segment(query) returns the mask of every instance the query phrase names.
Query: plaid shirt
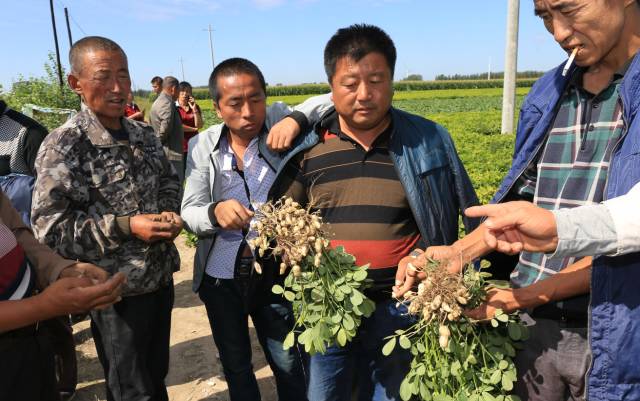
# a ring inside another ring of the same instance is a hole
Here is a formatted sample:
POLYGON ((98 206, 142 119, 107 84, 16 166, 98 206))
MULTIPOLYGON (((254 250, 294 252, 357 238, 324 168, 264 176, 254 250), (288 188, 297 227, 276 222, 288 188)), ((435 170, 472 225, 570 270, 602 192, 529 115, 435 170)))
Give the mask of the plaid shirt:
MULTIPOLYGON (((623 131, 622 109, 618 91, 624 75, 623 71, 616 74, 610 85, 599 94, 594 96, 582 88, 582 74, 577 74, 569 86, 549 132, 541 154, 538 159, 534 160, 519 179, 514 191, 521 197, 532 199, 534 204, 549 210, 599 203, 603 198, 611 154, 623 131)), ((577 258, 560 258, 548 259, 544 253, 523 252, 520 256, 519 262, 511 276, 513 287, 524 287, 551 276, 573 263, 577 258)))

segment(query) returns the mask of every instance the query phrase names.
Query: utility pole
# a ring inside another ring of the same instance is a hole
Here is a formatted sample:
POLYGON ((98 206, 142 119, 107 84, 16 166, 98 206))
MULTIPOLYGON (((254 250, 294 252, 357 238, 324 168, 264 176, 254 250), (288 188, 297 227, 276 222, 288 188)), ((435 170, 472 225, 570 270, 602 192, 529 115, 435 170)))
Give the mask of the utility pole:
POLYGON ((487 79, 487 80, 491 80, 491 58, 489 58, 488 70, 487 79))
POLYGON ((508 0, 507 21, 505 56, 505 63, 503 87, 502 127, 501 130, 502 134, 514 132, 515 105, 515 95, 517 68, 518 25, 519 21, 519 0, 508 0))
POLYGON ((69 16, 67 7, 64 8, 66 24, 69 42, 70 47, 73 45, 72 36, 70 28, 69 20, 69 16))
POLYGON ((183 60, 182 55, 179 59, 180 65, 181 65, 182 77, 182 81, 185 81, 185 77, 184 70, 183 60))
POLYGON ((52 23, 56 53, 57 67, 60 87, 61 91, 64 85, 62 74, 62 70, 60 58, 59 49, 55 19, 53 0, 50 0, 50 8, 52 23))
POLYGON ((208 27, 208 29, 203 29, 204 31, 208 31, 209 35, 210 51, 211 54, 212 70, 215 68, 214 57, 213 43, 212 39, 212 35, 213 29, 211 28, 211 24, 209 24, 208 27))

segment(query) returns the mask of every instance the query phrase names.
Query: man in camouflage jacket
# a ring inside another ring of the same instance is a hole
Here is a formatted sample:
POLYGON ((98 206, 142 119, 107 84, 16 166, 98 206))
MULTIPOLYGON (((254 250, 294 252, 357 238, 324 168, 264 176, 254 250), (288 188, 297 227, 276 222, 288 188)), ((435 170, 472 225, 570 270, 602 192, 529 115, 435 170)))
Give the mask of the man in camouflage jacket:
POLYGON ((104 310, 91 313, 91 327, 99 357, 105 371, 108 400, 167 400, 164 378, 168 370, 169 338, 173 292, 172 274, 180 265, 179 255, 172 241, 182 228, 182 221, 179 216, 181 186, 176 173, 165 156, 161 143, 149 125, 123 118, 125 103, 130 87, 126 56, 119 46, 106 38, 86 37, 75 43, 70 52, 71 73, 68 80, 73 90, 81 96, 87 108, 50 134, 42 144, 36 161, 37 179, 33 198, 32 221, 34 231, 38 238, 65 257, 93 263, 112 273, 123 272, 128 277, 121 302, 104 310))

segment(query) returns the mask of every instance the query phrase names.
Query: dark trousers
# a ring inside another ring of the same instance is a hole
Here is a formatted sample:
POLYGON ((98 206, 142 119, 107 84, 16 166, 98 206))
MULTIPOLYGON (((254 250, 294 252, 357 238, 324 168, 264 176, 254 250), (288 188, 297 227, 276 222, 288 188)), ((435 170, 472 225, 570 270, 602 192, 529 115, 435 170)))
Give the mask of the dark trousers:
POLYGON ((147 294, 125 297, 118 303, 104 310, 91 312, 91 327, 99 359, 104 369, 107 389, 107 400, 112 401, 166 401, 168 397, 164 380, 168 372, 170 339, 171 315, 174 299, 174 289, 172 285, 147 294))
POLYGON ((518 376, 518 380, 515 384, 514 391, 522 400, 537 401, 584 401, 586 378, 591 359, 586 323, 574 324, 542 318, 532 318, 527 314, 521 314, 522 319, 529 327, 529 339, 524 342, 522 348, 517 352, 515 360, 518 376))
POLYGON ((281 299, 274 296, 268 301, 254 307, 247 314, 244 309, 244 302, 234 280, 217 279, 206 276, 198 293, 206 308, 215 343, 218 349, 230 395, 231 401, 249 401, 260 400, 260 394, 251 361, 252 356, 248 325, 248 316, 251 316, 260 343, 275 377, 279 400, 284 401, 305 401, 305 383, 300 356, 295 347, 283 351, 283 342, 287 334, 293 328, 293 316, 289 305, 283 304, 281 299))
POLYGON ((56 382, 53 351, 49 337, 43 330, 39 330, 37 334, 12 338, 7 333, 0 336, 0 401, 56 401, 60 400, 56 382))
POLYGON ((68 316, 63 316, 51 320, 47 322, 48 329, 51 334, 51 340, 54 352, 56 367, 58 390, 71 395, 75 391, 77 384, 77 360, 75 350, 75 342, 73 336, 73 330, 68 316))

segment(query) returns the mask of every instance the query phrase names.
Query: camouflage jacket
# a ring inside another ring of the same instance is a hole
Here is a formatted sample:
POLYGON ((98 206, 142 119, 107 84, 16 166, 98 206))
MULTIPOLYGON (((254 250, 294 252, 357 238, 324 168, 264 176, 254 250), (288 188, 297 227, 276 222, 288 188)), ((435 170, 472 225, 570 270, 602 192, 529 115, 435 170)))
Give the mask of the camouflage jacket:
POLYGON ((176 172, 166 158, 161 144, 151 127, 143 123, 122 118, 122 125, 129 135, 129 144, 118 143, 100 123, 92 111, 84 110, 51 133, 41 145, 36 161, 37 178, 34 191, 31 217, 34 232, 39 239, 64 257, 93 263, 112 273, 122 271, 128 276, 123 295, 135 295, 154 291, 170 283, 174 271, 178 270, 180 264, 179 255, 173 242, 146 243, 132 236, 119 227, 118 222, 127 221, 125 216, 166 211, 179 212, 181 188, 176 172))

